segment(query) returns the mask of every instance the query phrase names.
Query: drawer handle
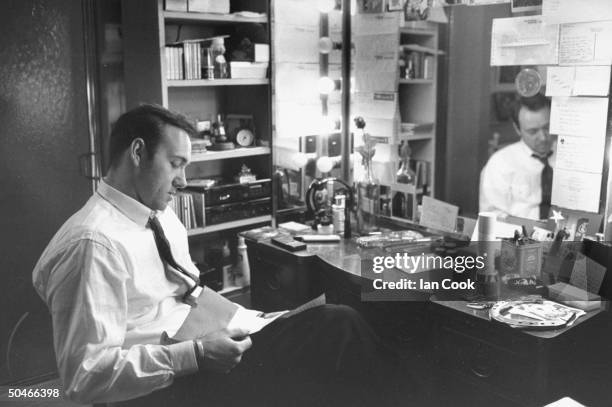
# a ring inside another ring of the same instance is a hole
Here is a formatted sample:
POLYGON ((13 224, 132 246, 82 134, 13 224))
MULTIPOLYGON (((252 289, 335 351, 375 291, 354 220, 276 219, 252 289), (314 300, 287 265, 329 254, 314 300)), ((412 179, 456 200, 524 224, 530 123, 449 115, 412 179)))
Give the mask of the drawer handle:
POLYGON ((481 349, 479 349, 472 360, 470 367, 471 372, 478 377, 484 379, 488 378, 492 376, 494 372, 494 367, 488 362, 487 353, 481 349))
POLYGON ((281 286, 279 275, 276 271, 273 275, 269 276, 269 277, 266 282, 267 282, 267 286, 272 290, 278 290, 282 287, 281 286))

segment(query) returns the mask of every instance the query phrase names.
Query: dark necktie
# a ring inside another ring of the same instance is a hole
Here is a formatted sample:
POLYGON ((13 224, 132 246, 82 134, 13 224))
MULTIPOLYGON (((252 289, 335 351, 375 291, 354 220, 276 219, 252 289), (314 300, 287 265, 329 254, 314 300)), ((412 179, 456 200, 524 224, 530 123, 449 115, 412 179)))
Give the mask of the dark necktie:
POLYGON ((543 157, 532 153, 532 156, 542 162, 544 166, 542 170, 541 177, 541 184, 542 194, 540 206, 540 219, 544 219, 548 217, 549 212, 551 204, 552 189, 553 169, 549 164, 548 159, 553 152, 549 152, 546 156, 543 157))
POLYGON ((153 216, 149 219, 148 225, 153 232, 156 245, 162 261, 166 263, 195 283, 186 294, 185 299, 188 303, 192 300, 187 301, 188 297, 192 294, 195 288, 199 286, 199 280, 186 271, 182 266, 177 263, 172 254, 170 245, 163 231, 163 229, 157 217, 153 216))

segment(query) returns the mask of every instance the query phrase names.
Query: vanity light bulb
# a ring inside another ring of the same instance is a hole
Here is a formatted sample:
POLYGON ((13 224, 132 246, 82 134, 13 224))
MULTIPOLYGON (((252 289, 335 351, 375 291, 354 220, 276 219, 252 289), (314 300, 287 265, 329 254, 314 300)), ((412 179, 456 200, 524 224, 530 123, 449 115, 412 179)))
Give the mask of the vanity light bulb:
POLYGON ((335 0, 318 0, 317 2, 317 6, 318 10, 322 13, 328 13, 334 9, 336 5, 336 4, 335 0))
POLYGON ((316 164, 317 168, 320 172, 326 173, 331 171, 333 167, 333 162, 331 158, 327 156, 323 156, 318 159, 316 164))
POLYGON ((318 42, 318 48, 320 53, 325 54, 329 54, 333 49, 333 44, 332 40, 328 37, 321 37, 318 42))
POLYGON ((308 161, 306 154, 302 153, 295 153, 293 157, 293 162, 296 166, 297 168, 301 168, 305 167, 308 161))
POLYGON ((335 88, 335 84, 333 80, 328 77, 321 77, 318 82, 318 89, 320 94, 329 95, 335 88))

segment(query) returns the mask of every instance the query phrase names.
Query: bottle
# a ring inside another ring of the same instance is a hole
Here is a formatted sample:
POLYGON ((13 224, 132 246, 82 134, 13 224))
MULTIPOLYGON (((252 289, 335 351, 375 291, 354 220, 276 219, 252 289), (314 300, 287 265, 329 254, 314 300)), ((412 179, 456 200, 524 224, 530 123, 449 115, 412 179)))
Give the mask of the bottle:
POLYGON ((235 285, 235 280, 232 271, 231 252, 229 246, 229 242, 225 239, 223 245, 221 252, 221 259, 222 277, 223 287, 224 289, 235 285))
POLYGON ((416 220, 415 205, 416 187, 417 179, 416 172, 410 168, 410 148, 407 141, 402 141, 398 148, 401 161, 400 167, 396 174, 396 183, 401 184, 407 184, 411 186, 405 196, 403 204, 405 206, 402 211, 404 217, 412 220, 416 220))
POLYGON ((345 205, 346 205, 345 201, 346 197, 343 195, 337 195, 335 198, 336 203, 332 205, 333 223, 334 233, 339 234, 344 233, 345 213, 345 205))
POLYGON ((227 63, 225 57, 225 51, 224 40, 225 36, 221 36, 219 37, 214 37, 212 41, 211 48, 211 55, 214 68, 214 79, 221 79, 228 78, 227 63))
POLYGON ((236 276, 237 282, 241 287, 245 287, 250 285, 250 269, 248 259, 247 248, 244 237, 240 236, 238 237, 237 254, 237 260, 233 270, 233 275, 236 276))

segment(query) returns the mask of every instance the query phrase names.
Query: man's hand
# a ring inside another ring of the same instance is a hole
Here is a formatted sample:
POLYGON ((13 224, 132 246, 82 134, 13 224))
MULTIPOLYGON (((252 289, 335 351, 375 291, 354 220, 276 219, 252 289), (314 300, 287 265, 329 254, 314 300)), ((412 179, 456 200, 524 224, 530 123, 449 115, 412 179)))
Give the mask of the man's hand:
POLYGON ((201 343, 200 351, 203 349, 198 358, 200 368, 208 371, 226 373, 236 366, 241 360, 242 354, 252 346, 252 342, 246 330, 242 329, 223 329, 203 336, 195 340, 201 343))

